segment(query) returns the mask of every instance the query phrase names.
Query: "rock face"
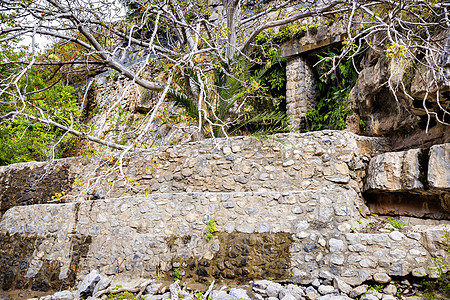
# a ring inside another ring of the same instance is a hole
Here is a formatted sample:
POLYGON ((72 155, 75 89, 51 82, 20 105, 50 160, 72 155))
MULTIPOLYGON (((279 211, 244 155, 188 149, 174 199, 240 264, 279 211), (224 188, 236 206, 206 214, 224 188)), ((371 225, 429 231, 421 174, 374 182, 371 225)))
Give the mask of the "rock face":
MULTIPOLYGON (((176 270, 181 278, 202 281, 217 279, 249 279, 274 277, 306 285, 318 283, 317 278, 327 280, 319 290, 310 287, 303 292, 317 298, 338 289, 349 292, 350 288, 369 280, 386 280, 392 276, 402 276, 422 270, 429 273, 430 255, 439 251, 433 245, 443 236, 442 226, 408 227, 400 232, 365 232, 370 221, 365 216, 367 209, 361 196, 363 181, 370 158, 384 150, 383 139, 359 137, 346 132, 325 131, 305 134, 285 134, 277 136, 285 141, 281 144, 273 141, 239 137, 228 140, 218 140, 213 148, 209 140, 201 143, 164 148, 158 151, 133 154, 123 160, 123 176, 114 171, 117 166, 112 156, 88 160, 71 160, 68 169, 69 177, 77 179, 67 193, 67 203, 13 206, 5 212, 0 223, 0 237, 8 243, 0 251, 0 261, 5 262, 1 280, 12 277, 7 288, 57 286, 74 284, 75 280, 95 269, 106 275, 120 274, 147 278, 152 276, 171 277, 176 270), (20 259, 11 254, 21 247, 20 240, 31 239, 20 259), (208 222, 213 218, 217 229, 209 241, 206 236, 208 222), (51 269, 54 276, 44 276, 51 269), (331 286, 336 275, 340 279, 331 286)), ((272 285, 269 290, 271 294, 282 294, 281 286, 272 285)), ((300 292, 294 288, 283 292, 283 297, 289 296, 300 292)), ((70 160, 63 160, 54 164, 66 163, 70 160)))
POLYGON ((450 144, 443 144, 441 145, 436 145, 430 148, 430 151, 427 178, 430 188, 437 189, 450 189, 450 144))
MULTIPOLYGON (((349 104, 354 114, 348 117, 347 128, 352 131, 358 133, 360 129, 360 121, 364 121, 366 134, 374 136, 385 136, 392 137, 395 149, 407 149, 413 147, 421 147, 450 142, 450 127, 441 123, 443 120, 448 123, 448 118, 442 108, 448 107, 450 97, 448 80, 440 82, 431 89, 438 85, 440 89, 439 95, 436 90, 427 90, 428 83, 433 81, 425 69, 413 68, 407 60, 390 58, 385 56, 382 51, 370 50, 361 62, 361 70, 355 85, 349 95, 349 104), (405 88, 397 88, 395 94, 388 88, 388 83, 395 88, 402 86, 399 81, 403 81, 405 88), (437 116, 441 122, 436 121, 437 116), (426 94, 427 100, 423 101, 426 94)), ((441 63, 444 68, 443 71, 448 73, 450 68, 446 67, 448 54, 446 49, 442 54, 441 63)), ((450 41, 446 36, 442 36, 438 39, 450 41)))
MULTIPOLYGON (((428 70, 415 67, 407 60, 387 57, 383 49, 372 49, 367 52, 360 65, 361 70, 357 80, 349 95, 349 108, 354 112, 347 117, 347 130, 360 134, 364 130, 366 135, 391 137, 394 143, 394 148, 399 150, 450 142, 450 127, 441 122, 450 122, 448 113, 444 112, 444 108, 448 108, 450 104, 450 81, 442 77, 437 84, 433 84, 430 91, 430 82, 435 82, 428 70), (439 94, 435 89, 439 85, 439 94)), ((305 36, 287 41, 282 46, 282 57, 287 58, 286 69, 286 109, 294 128, 302 130, 306 129, 305 115, 307 110, 314 109, 315 104, 314 85, 314 70, 306 63, 309 55, 315 56, 317 49, 342 42, 346 35, 346 29, 335 23, 330 26, 320 26, 315 34, 309 33, 305 36)), ((444 50, 439 58, 442 73, 448 77, 450 73, 449 63, 450 59, 450 37, 449 32, 441 32, 435 39, 443 41, 441 46, 444 50)))
POLYGON ((370 162, 368 174, 365 185, 365 191, 371 190, 375 190, 396 192, 408 190, 424 189, 424 185, 421 181, 421 167, 419 156, 422 155, 422 150, 418 149, 411 150, 398 152, 388 152, 374 157, 370 162))
POLYGON ((376 156, 370 161, 368 173, 364 187, 369 203, 369 207, 376 213, 391 213, 410 216, 444 218, 450 214, 449 198, 450 186, 450 143, 432 146, 428 149, 416 149, 405 151, 384 153, 376 156), (416 201, 409 201, 412 196, 416 201))

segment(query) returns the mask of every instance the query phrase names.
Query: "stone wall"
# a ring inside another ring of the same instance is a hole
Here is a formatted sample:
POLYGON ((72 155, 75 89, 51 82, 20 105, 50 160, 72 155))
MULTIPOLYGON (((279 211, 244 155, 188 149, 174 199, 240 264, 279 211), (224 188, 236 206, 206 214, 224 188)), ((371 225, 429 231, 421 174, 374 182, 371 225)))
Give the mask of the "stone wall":
MULTIPOLYGON (((438 243, 442 238, 445 221, 420 221, 409 219, 410 226, 389 232, 386 220, 369 216, 361 194, 366 169, 371 157, 386 149, 382 139, 361 137, 345 132, 326 131, 302 134, 287 134, 276 136, 280 142, 243 137, 184 145, 133 154, 123 160, 123 169, 128 179, 107 170, 108 165, 114 171, 116 159, 109 156, 92 159, 68 159, 47 164, 68 166, 68 176, 84 183, 68 188, 66 203, 21 205, 12 196, 10 208, 4 213, 0 225, 1 239, 9 244, 0 252, 1 270, 0 277, 4 289, 26 287, 41 290, 70 286, 76 279, 95 268, 106 275, 121 274, 132 277, 169 276, 178 269, 183 280, 194 281, 265 278, 273 277, 307 285, 320 276, 337 276, 353 286, 369 280, 383 280, 397 276, 433 274, 430 257, 444 254, 438 243), (216 222, 217 230, 209 242, 206 237, 207 222, 212 219, 216 222), (20 251, 21 256, 15 256, 13 251, 20 251)), ((8 175, 18 165, 0 170, 13 185, 15 178, 8 175)))
MULTIPOLYGON (((331 131, 303 133, 278 134, 274 140, 261 140, 250 137, 240 137, 212 140, 132 153, 122 159, 123 176, 120 173, 118 156, 98 153, 94 158, 75 158, 56 160, 50 163, 29 163, 28 166, 35 166, 43 180, 49 176, 47 171, 50 167, 58 169, 66 166, 71 183, 58 192, 65 191, 68 197, 64 202, 103 198, 114 198, 149 193, 208 192, 285 191, 322 188, 327 184, 338 183, 347 184, 358 189, 362 187, 365 168, 372 155, 386 151, 386 142, 382 139, 361 137, 347 132, 331 131)), ((16 166, 0 167, 0 175, 4 183, 9 186, 15 186, 15 194, 8 194, 10 206, 20 201, 19 196, 27 191, 27 186, 22 186, 14 175, 16 167, 22 171, 22 165, 16 166)), ((37 195, 47 189, 49 182, 43 185, 35 184, 36 188, 40 190, 37 195)))
POLYGON ((23 163, 7 166, 0 166, 0 216, 11 207, 19 205, 27 205, 54 202, 53 196, 57 193, 70 189, 73 182, 69 170, 73 160, 69 159, 56 162, 44 163, 23 163))

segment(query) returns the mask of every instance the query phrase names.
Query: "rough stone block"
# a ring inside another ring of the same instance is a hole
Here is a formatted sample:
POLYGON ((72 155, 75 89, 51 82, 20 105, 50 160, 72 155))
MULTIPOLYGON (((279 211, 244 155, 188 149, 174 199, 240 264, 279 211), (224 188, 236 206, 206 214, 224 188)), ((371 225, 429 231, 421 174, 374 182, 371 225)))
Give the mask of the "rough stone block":
POLYGON ((279 293, 279 298, 282 299, 288 294, 292 296, 296 299, 300 299, 305 296, 305 294, 303 290, 298 286, 293 284, 288 284, 288 285, 282 288, 279 293))
POLYGON ((237 299, 250 300, 252 299, 247 295, 247 294, 246 290, 239 288, 232 288, 231 290, 230 288, 229 294, 237 299))
POLYGON ((369 208, 375 213, 386 214, 396 214, 417 217, 428 217, 441 219, 448 218, 450 213, 450 143, 433 146, 429 149, 415 149, 398 152, 388 152, 376 156, 370 161, 369 168, 364 187, 369 208))
POLYGON ((445 189, 450 189, 450 142, 445 144, 437 145, 431 147, 429 152, 428 175, 428 181, 430 188, 445 189))
POLYGON ((376 156, 370 161, 368 173, 364 189, 365 191, 376 190, 394 192, 416 189, 422 189, 424 186, 420 179, 420 161, 419 156, 421 153, 421 149, 415 149, 411 150, 398 152, 388 152, 376 156))
POLYGON ((56 293, 52 296, 52 300, 72 300, 74 299, 74 295, 70 291, 66 290, 64 291, 58 292, 56 293))
POLYGON ((387 283, 391 281, 391 277, 385 273, 379 272, 380 273, 375 273, 373 276, 374 280, 379 283, 387 283))
POLYGON ((282 287, 281 284, 273 282, 272 282, 270 283, 269 283, 265 291, 266 291, 266 294, 270 297, 278 297, 278 295, 282 287))
POLYGON ((84 298, 91 296, 95 286, 100 280, 100 275, 98 271, 97 270, 93 270, 87 275, 86 275, 82 282, 78 285, 77 294, 76 296, 78 300, 79 299, 83 297, 84 298))
POLYGON ((346 294, 348 294, 351 292, 352 288, 349 284, 346 283, 341 279, 337 277, 335 277, 333 281, 333 284, 335 288, 336 288, 340 291, 346 294))
POLYGON ((356 287, 349 293, 349 295, 351 298, 355 298, 367 292, 367 285, 364 285, 356 287))

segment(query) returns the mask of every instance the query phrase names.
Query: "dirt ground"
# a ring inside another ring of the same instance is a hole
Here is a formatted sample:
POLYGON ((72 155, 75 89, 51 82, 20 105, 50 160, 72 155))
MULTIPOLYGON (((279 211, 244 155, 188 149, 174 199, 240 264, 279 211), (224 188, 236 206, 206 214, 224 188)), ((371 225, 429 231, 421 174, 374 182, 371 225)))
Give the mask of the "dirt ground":
POLYGON ((38 298, 47 295, 51 295, 55 292, 38 292, 26 290, 18 290, 6 291, 0 290, 0 300, 10 300, 23 299, 38 298))

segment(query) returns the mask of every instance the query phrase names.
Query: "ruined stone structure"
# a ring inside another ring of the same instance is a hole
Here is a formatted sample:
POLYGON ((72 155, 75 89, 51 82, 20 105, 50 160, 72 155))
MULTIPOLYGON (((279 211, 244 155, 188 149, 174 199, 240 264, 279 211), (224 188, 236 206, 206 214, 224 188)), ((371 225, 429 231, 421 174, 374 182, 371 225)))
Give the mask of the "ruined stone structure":
MULTIPOLYGON (((380 138, 361 137, 347 132, 323 131, 303 134, 294 133, 278 135, 276 141, 243 137, 194 143, 132 154, 123 160, 124 177, 110 171, 117 163, 112 157, 99 155, 94 159, 73 158, 44 163, 30 163, 0 167, 2 218, 0 224, 2 247, 0 251, 2 289, 33 288, 39 290, 58 289, 71 286, 91 270, 96 269, 107 275, 120 274, 132 277, 170 276, 177 268, 183 280, 202 282, 213 280, 274 278, 307 285, 320 276, 336 277, 353 287, 370 280, 400 276, 434 276, 431 258, 446 254, 439 245, 448 219, 448 212, 433 216, 433 210, 425 215, 434 219, 405 219, 410 226, 390 229, 386 218, 370 216, 363 192, 376 187, 386 193, 391 189, 383 180, 391 175, 375 174, 391 168, 376 167, 387 149, 386 141, 380 138), (209 241, 206 237, 207 224, 213 218, 218 229, 209 241), (69 184, 58 186, 45 179, 63 177, 69 184), (68 197, 52 197, 42 191, 61 192, 60 187, 68 197), (365 180, 367 170, 373 173, 365 180)), ((448 162, 449 144, 430 149, 428 169, 430 185, 447 193, 450 185, 448 162)), ((402 172, 412 178, 417 168, 412 166, 402 172)), ((409 188, 421 189, 417 184, 409 188)))
POLYGON ((282 51, 281 55, 286 59, 286 76, 287 80, 286 87, 286 110, 287 114, 290 118, 290 123, 293 129, 303 132, 308 129, 306 115, 307 111, 315 108, 314 72, 310 64, 307 59, 307 56, 322 48, 341 42, 345 36, 344 29, 336 24, 330 26, 319 26, 317 33, 313 34, 309 32, 306 36, 290 40, 283 44, 281 48, 282 51))

